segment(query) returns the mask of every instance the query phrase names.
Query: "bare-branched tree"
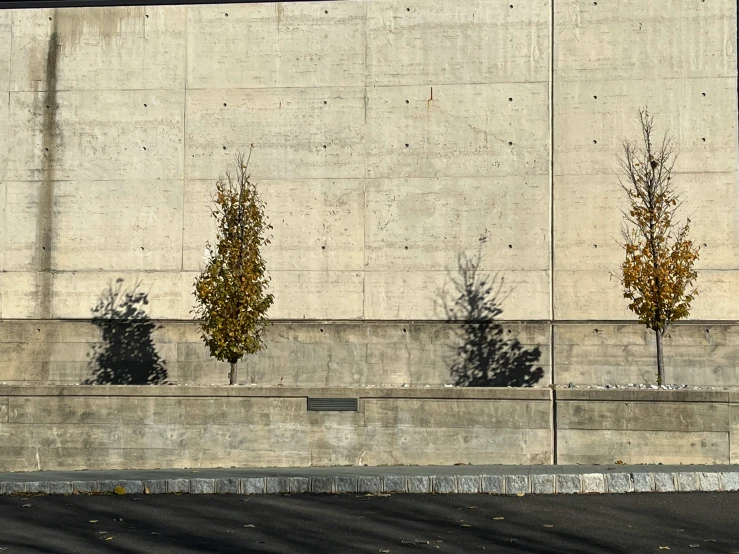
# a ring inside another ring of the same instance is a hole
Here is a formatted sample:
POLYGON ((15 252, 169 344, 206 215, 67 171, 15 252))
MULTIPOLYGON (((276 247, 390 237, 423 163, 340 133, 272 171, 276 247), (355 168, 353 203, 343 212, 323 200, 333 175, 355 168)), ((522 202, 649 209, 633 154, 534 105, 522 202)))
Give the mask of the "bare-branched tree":
POLYGON ((227 173, 217 181, 212 216, 217 222, 216 248, 207 243, 209 255, 205 268, 195 281, 196 313, 200 320, 201 334, 212 355, 218 360, 230 363, 229 383, 233 385, 237 380, 236 364, 244 355, 255 353, 265 347, 262 337, 268 322, 266 314, 273 302, 273 295, 266 292, 270 280, 266 272, 266 265, 260 249, 271 242, 266 234, 272 229, 265 214, 265 206, 247 172, 249 161, 240 152, 236 157, 236 174, 227 173))
POLYGON ((620 185, 627 195, 629 203, 628 211, 623 212, 622 245, 626 253, 618 277, 624 289, 623 296, 630 301, 629 307, 647 327, 656 333, 658 384, 664 384, 663 337, 671 323, 689 316, 690 306, 698 291, 693 285, 698 276, 693 266, 699 255, 699 249, 689 237, 690 218, 683 225, 678 221, 677 211, 681 205, 680 195, 674 187, 672 173, 676 158, 674 138, 665 134, 660 143, 654 144, 654 118, 645 107, 638 112, 642 138, 638 141, 623 141, 623 157, 619 157, 621 170, 620 185))

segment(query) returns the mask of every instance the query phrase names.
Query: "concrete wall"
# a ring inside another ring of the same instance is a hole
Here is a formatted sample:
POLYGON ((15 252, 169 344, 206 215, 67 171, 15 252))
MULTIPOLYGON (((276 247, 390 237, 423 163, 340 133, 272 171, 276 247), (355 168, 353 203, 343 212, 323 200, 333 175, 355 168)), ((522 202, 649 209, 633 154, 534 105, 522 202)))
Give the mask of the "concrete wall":
POLYGON ((551 440, 549 391, 541 390, 478 389, 396 389, 316 388, 176 387, 0 387, 0 471, 190 467, 296 467, 346 465, 437 465, 499 463, 550 463, 551 440), (360 399, 358 412, 307 412, 307 397, 354 397, 360 399))
POLYGON ((1 386, 0 395, 0 471, 190 467, 270 467, 354 465, 547 464, 612 464, 616 463, 709 464, 738 463, 739 451, 737 444, 739 397, 735 391, 563 390, 491 388, 277 387, 117 386, 78 387, 1 386), (358 412, 307 412, 307 397, 357 397, 358 412))
POLYGON ((704 391, 646 391, 560 390, 556 392, 557 420, 557 461, 561 464, 594 464, 622 462, 628 464, 716 464, 737 462, 736 436, 737 428, 734 417, 738 398, 734 392, 704 391))
POLYGON ((178 382, 217 382, 189 324, 193 279, 203 265, 204 243, 214 232, 208 217, 209 191, 236 151, 255 144, 252 165, 274 226, 274 240, 265 253, 276 299, 270 317, 285 322, 269 335, 269 351, 251 362, 257 382, 274 382, 279 375, 292 384, 439 383, 450 381, 452 364, 442 354, 460 342, 438 324, 449 317, 443 303, 455 300, 463 253, 481 252, 477 278, 495 282, 498 319, 521 323, 522 343, 541 354, 535 364, 546 372, 536 383, 649 381, 650 340, 633 322, 616 281, 608 277, 622 259, 616 243, 622 199, 613 173, 621 138, 636 135, 635 110, 646 103, 657 114, 659 127, 675 134, 681 153, 676 176, 702 252, 693 330, 675 329, 666 352, 676 380, 697 384, 738 385, 734 320, 739 312, 739 191, 737 187, 737 104, 736 3, 728 0, 686 3, 662 0, 648 2, 518 1, 508 5, 481 0, 351 1, 0 11, 0 341, 7 354, 0 364, 0 381, 81 382, 101 340, 88 322, 106 287, 122 278, 125 288, 140 280, 148 299, 144 311, 164 328, 151 336, 152 347, 178 382), (407 326, 407 337, 377 339, 378 330, 407 326), (14 339, 35 327, 48 341, 14 339), (702 320, 720 325, 709 340, 702 320), (313 322, 320 321, 327 334, 316 340, 313 322))

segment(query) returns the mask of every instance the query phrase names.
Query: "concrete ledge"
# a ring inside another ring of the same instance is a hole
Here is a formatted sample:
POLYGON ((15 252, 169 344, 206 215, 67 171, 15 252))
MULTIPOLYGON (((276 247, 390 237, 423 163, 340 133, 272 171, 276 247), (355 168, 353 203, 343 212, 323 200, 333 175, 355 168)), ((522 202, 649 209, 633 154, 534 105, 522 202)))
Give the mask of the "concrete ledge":
MULTIPOLYGON (((711 402, 716 403, 729 402, 730 391, 696 390, 686 389, 682 390, 640 389, 556 389, 556 397, 558 401, 629 401, 652 402, 711 402)), ((735 399, 737 393, 733 393, 735 399)))
MULTIPOLYGON (((46 494, 51 495, 90 494, 112 494, 116 487, 123 487, 125 494, 271 494, 313 493, 318 494, 379 494, 383 493, 440 494, 591 494, 653 492, 718 492, 739 490, 739 466, 681 466, 679 471, 663 470, 658 466, 622 466, 617 469, 603 466, 507 466, 497 473, 489 471, 489 466, 472 467, 404 467, 377 468, 294 468, 276 476, 273 470, 266 470, 259 476, 260 470, 199 470, 207 475, 192 477, 166 478, 167 470, 158 470, 159 478, 151 478, 150 472, 121 472, 123 479, 86 479, 77 472, 71 472, 68 478, 51 476, 41 472, 26 474, 0 474, 0 495, 46 494), (248 472, 250 476, 242 477, 237 474, 248 472)), ((175 474, 179 470, 168 470, 175 474)))
POLYGON ((6 385, 0 387, 0 397, 70 396, 115 397, 282 397, 305 398, 310 397, 355 398, 403 398, 524 400, 550 400, 550 388, 533 388, 485 387, 481 388, 445 387, 297 387, 226 385, 158 386, 136 385, 90 385, 68 386, 6 385))

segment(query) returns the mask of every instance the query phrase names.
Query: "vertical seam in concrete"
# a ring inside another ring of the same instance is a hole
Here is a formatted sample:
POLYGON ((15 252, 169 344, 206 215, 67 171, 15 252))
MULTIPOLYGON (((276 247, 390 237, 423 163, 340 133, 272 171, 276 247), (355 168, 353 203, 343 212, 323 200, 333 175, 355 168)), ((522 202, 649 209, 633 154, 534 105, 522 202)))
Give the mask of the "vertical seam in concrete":
POLYGON ((733 424, 731 401, 731 392, 728 392, 727 404, 728 410, 728 463, 732 464, 736 462, 732 458, 732 429, 733 431, 732 422, 733 424))
POLYGON ((181 245, 181 271, 184 271, 184 253, 185 231, 185 214, 186 200, 187 178, 187 102, 188 76, 188 60, 189 38, 188 30, 189 8, 186 4, 184 18, 184 54, 185 60, 183 73, 184 81, 183 112, 183 174, 182 214, 181 245))
MULTIPOLYGON (((366 320, 366 292, 367 224, 367 215, 368 203, 366 185, 367 181, 367 116, 368 100, 367 79, 368 66, 367 68, 368 52, 368 4, 369 0, 365 0, 364 42, 364 73, 365 77, 364 82, 364 124, 363 135, 364 151, 363 155, 364 169, 362 181, 363 187, 363 202, 364 206, 363 221, 363 251, 362 280, 362 311, 361 318, 366 320)), ((365 348, 365 368, 369 351, 365 348)))
POLYGON ((557 448, 556 393, 554 389, 555 378, 554 333, 554 61, 554 46, 555 0, 550 0, 550 12, 549 37, 550 53, 549 76, 549 123, 550 127, 549 146, 549 169, 550 191, 550 309, 549 341, 550 345, 549 352, 551 388, 551 423, 552 427, 551 440, 552 463, 557 465, 557 448))

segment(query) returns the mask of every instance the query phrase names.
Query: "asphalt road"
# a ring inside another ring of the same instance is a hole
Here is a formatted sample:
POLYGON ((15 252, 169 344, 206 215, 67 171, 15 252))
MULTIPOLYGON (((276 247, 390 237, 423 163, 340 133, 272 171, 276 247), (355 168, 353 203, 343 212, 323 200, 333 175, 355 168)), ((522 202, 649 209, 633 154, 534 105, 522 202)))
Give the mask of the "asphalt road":
POLYGON ((681 553, 739 553, 739 493, 663 493, 659 494, 506 497, 487 495, 403 495, 381 496, 344 495, 226 496, 163 495, 151 496, 42 496, 0 497, 0 552, 11 554, 49 552, 80 553, 104 552, 125 553, 173 552, 346 553, 409 553, 420 550, 448 553, 565 553, 658 552, 681 553))

